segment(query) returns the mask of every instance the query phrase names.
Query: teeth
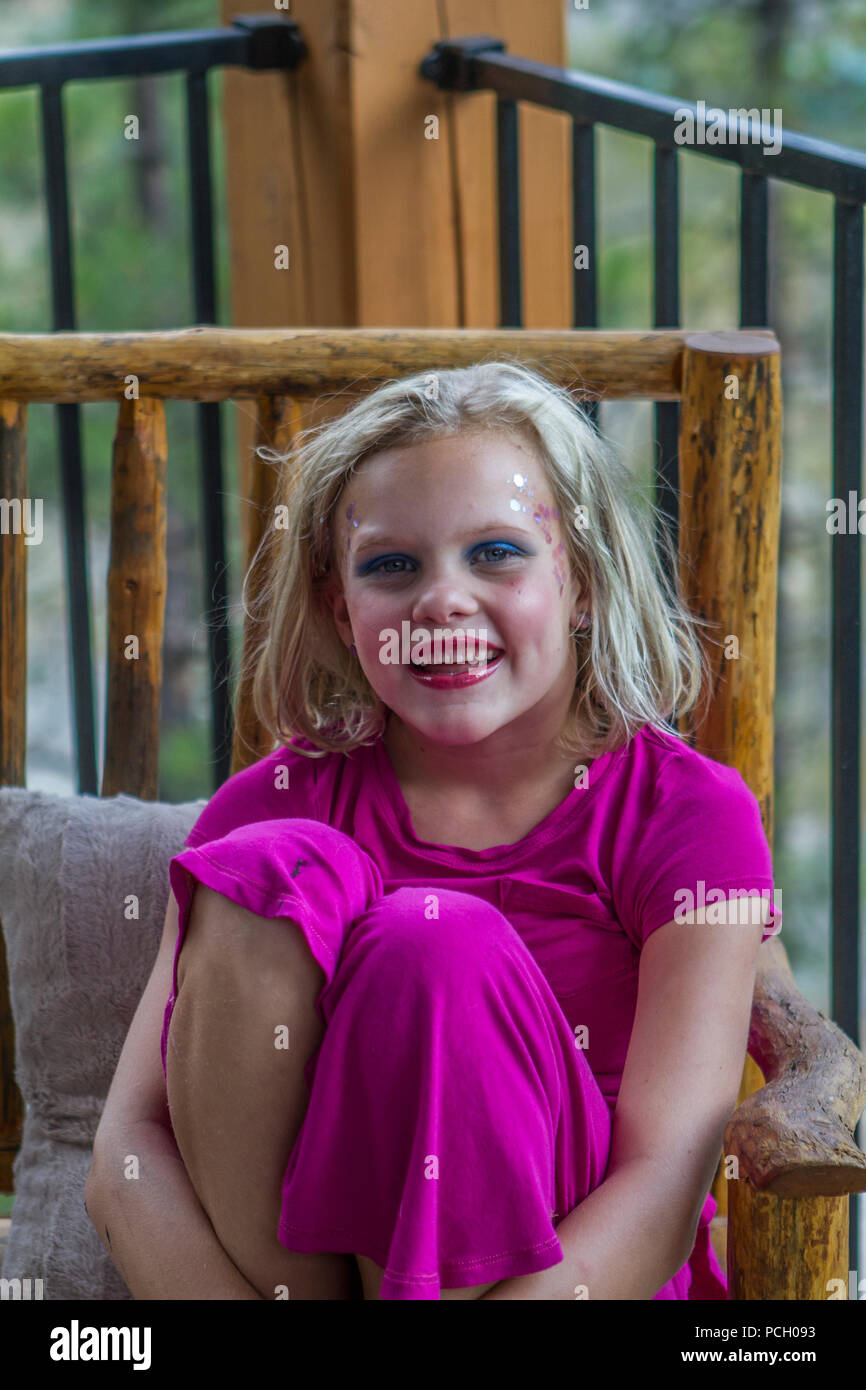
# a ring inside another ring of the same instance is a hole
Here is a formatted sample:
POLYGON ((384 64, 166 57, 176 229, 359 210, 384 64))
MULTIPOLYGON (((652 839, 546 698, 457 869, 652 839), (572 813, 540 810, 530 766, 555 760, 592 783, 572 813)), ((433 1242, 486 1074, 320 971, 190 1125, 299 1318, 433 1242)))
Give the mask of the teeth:
POLYGON ((422 663, 414 662, 410 663, 417 669, 425 671, 435 667, 447 672, 467 669, 473 666, 494 660, 501 654, 501 649, 494 649, 490 648, 482 655, 478 656, 472 660, 461 663, 453 663, 438 662, 422 663))

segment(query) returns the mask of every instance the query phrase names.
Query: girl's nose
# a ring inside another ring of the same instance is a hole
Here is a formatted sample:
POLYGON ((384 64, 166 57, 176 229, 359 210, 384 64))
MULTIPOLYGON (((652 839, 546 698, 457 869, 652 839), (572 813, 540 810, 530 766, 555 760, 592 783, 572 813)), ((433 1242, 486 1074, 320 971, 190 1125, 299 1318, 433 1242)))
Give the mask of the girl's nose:
POLYGON ((463 616, 478 612, 478 604, 467 587, 444 580, 427 584, 413 606, 412 613, 413 620, 420 622, 427 620, 440 624, 448 622, 453 616, 463 616))

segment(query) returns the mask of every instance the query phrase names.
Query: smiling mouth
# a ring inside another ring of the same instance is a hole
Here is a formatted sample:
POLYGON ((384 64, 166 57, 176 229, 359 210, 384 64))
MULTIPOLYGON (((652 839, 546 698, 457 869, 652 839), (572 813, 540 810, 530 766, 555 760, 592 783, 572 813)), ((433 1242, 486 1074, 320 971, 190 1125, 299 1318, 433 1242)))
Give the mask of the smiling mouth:
POLYGON ((499 658, 503 653, 504 649, 488 647, 484 652, 462 662, 451 662, 435 661, 428 663, 420 663, 413 660, 410 661, 411 666, 418 671, 427 672, 435 670, 443 672, 456 672, 491 663, 499 658))

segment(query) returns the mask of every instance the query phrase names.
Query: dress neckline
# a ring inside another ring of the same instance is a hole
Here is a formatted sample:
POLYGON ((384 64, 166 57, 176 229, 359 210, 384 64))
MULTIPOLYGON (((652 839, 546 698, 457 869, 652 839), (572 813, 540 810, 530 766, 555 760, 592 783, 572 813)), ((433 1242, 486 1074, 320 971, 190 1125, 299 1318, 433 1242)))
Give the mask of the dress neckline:
POLYGON ((466 864, 490 865, 500 859, 513 864, 516 858, 527 856, 554 838, 583 813, 623 748, 610 750, 596 757, 590 766, 587 786, 573 789, 520 841, 479 850, 421 840, 415 832, 410 812, 383 737, 379 736, 372 749, 372 764, 380 786, 382 805, 388 818, 400 829, 403 839, 431 859, 450 862, 457 858, 466 864))

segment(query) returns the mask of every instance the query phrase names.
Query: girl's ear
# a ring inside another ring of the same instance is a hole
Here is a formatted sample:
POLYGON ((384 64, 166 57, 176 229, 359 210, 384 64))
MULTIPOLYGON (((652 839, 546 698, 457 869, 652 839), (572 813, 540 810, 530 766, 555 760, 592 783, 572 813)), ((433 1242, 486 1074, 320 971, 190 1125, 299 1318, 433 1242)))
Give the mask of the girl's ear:
POLYGON ((570 621, 572 630, 587 628, 591 625, 592 615, 588 593, 582 590, 575 601, 570 614, 570 621))
POLYGON ((351 643, 353 636, 351 623, 343 591, 339 579, 332 574, 328 579, 321 591, 321 597, 331 612, 339 635, 347 646, 351 643))

